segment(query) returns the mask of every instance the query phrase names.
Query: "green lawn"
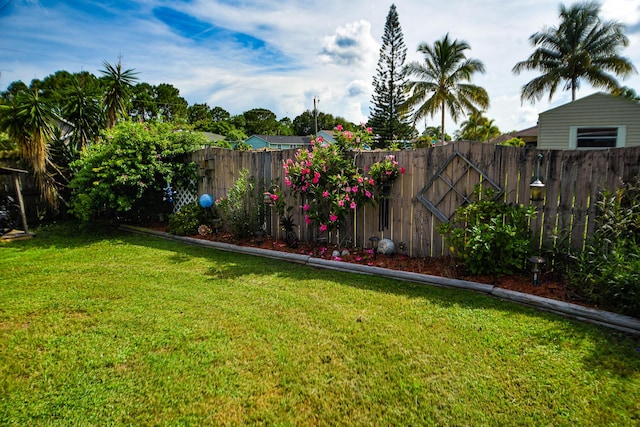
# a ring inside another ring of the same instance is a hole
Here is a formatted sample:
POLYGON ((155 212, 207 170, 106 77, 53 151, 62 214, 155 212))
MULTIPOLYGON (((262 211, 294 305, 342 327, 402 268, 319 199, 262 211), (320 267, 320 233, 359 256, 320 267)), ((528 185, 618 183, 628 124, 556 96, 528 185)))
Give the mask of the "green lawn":
POLYGON ((0 426, 49 425, 447 425, 640 425, 640 338, 547 314, 470 292, 429 287, 379 278, 322 270, 114 231, 89 232, 68 224, 39 229, 35 239, 0 245, 0 426))

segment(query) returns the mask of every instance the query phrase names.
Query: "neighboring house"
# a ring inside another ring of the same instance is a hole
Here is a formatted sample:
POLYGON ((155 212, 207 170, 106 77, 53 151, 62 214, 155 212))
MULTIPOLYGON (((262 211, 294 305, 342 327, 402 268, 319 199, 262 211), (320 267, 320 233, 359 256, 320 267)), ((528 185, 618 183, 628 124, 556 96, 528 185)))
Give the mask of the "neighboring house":
POLYGON ((336 142, 335 137, 335 131, 331 130, 322 130, 318 132, 318 137, 322 137, 324 141, 330 143, 334 143, 336 142))
POLYGON ((640 146, 640 103, 636 101, 623 97, 600 93, 596 93, 591 95, 547 111, 540 113, 538 123, 538 149, 602 149, 607 148, 640 146))
POLYGON ((502 143, 508 140, 515 138, 519 138, 524 141, 526 146, 536 147, 538 140, 538 126, 534 126, 529 128, 504 134, 490 140, 489 143, 502 143))
POLYGON ((306 148, 310 146, 311 137, 307 136, 282 136, 260 135, 251 135, 245 142, 251 146, 253 150, 280 150, 296 148, 306 148))

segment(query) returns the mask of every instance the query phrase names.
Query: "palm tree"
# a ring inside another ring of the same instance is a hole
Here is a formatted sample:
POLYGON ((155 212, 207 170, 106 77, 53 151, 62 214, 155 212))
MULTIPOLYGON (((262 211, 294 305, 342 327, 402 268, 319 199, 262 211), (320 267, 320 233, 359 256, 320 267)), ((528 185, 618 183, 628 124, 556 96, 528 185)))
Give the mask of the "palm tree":
POLYGON ((86 86, 81 80, 74 76, 71 87, 67 93, 67 100, 63 108, 64 118, 74 126, 73 132, 70 139, 71 145, 71 150, 76 153, 87 146, 98 138, 103 117, 98 98, 91 88, 86 86))
POLYGON ((110 65, 107 61, 103 61, 104 68, 101 72, 106 83, 106 91, 104 100, 104 104, 106 115, 106 127, 110 129, 117 123, 118 118, 127 114, 128 110, 128 104, 130 101, 130 92, 134 82, 137 81, 136 74, 133 69, 122 70, 121 57, 116 66, 110 65))
POLYGON ((467 116, 467 120, 461 123, 461 128, 459 134, 456 136, 460 139, 470 140, 474 141, 478 141, 479 139, 478 131, 479 129, 487 119, 483 116, 481 111, 475 111, 477 112, 472 112, 467 116))
POLYGON ((42 197, 53 209, 57 209, 58 195, 57 186, 52 171, 56 169, 50 158, 49 145, 55 134, 56 120, 48 101, 40 97, 38 90, 18 92, 9 103, 0 105, 0 130, 6 132, 8 136, 17 146, 21 157, 33 170, 36 183, 42 197))
POLYGON ((417 107, 413 113, 414 122, 428 115, 433 116, 437 111, 441 111, 441 123, 442 135, 445 135, 445 114, 447 110, 455 123, 462 113, 472 112, 489 107, 489 96, 484 88, 468 83, 475 72, 484 72, 484 65, 478 60, 467 58, 464 52, 471 47, 467 42, 460 40, 450 40, 448 33, 444 38, 435 42, 433 46, 425 43, 419 44, 418 51, 425 55, 425 63, 415 62, 407 64, 404 70, 409 78, 416 76, 416 80, 409 80, 407 84, 408 98, 404 106, 409 109, 417 107))
POLYGON ((620 87, 614 75, 625 77, 636 70, 628 59, 619 55, 619 50, 630 43, 624 33, 624 25, 614 21, 603 21, 599 18, 600 4, 590 1, 577 3, 568 8, 563 5, 560 6, 560 26, 547 28, 530 36, 531 44, 538 47, 529 58, 516 64, 512 70, 516 75, 525 70, 539 70, 542 74, 522 87, 521 99, 533 102, 541 99, 543 93, 549 90, 549 100, 551 100, 559 85, 564 83, 564 90, 571 90, 573 102, 582 79, 588 81, 592 86, 606 89, 613 92, 620 87))
POLYGON ((480 140, 484 142, 488 142, 489 140, 498 136, 501 134, 500 130, 495 124, 495 119, 485 119, 481 125, 479 130, 481 135, 480 140))

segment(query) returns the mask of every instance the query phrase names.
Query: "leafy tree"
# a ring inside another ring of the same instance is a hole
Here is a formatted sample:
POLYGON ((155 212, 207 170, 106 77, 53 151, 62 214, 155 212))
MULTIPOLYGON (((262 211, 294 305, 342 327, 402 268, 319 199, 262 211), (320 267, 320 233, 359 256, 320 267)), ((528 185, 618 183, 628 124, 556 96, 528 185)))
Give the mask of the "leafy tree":
POLYGON ((289 136, 294 135, 293 126, 292 120, 288 117, 284 117, 284 118, 278 121, 278 128, 277 133, 278 135, 289 136))
POLYGON ((230 132, 237 130, 234 125, 226 121, 219 121, 211 123, 209 126, 205 127, 207 131, 221 135, 228 136, 230 132))
POLYGON ((247 122, 243 114, 239 114, 232 117, 228 120, 230 124, 232 124, 235 128, 244 132, 247 122))
POLYGON ((106 88, 104 99, 104 106, 106 114, 106 128, 112 128, 117 123, 118 119, 126 115, 129 110, 129 106, 131 98, 131 89, 136 79, 134 69, 123 70, 121 59, 119 59, 117 64, 114 66, 105 61, 103 63, 104 69, 101 71, 106 88))
POLYGON ((130 111, 130 115, 140 121, 145 121, 157 118, 159 113, 155 97, 155 89, 152 85, 143 82, 135 85, 132 90, 133 95, 132 100, 132 108, 130 111))
POLYGON ((395 4, 392 4, 386 19, 385 28, 376 74, 373 80, 374 92, 372 96, 372 107, 368 123, 373 129, 373 133, 381 136, 374 141, 374 148, 380 148, 388 147, 394 140, 410 138, 413 130, 405 111, 400 108, 406 100, 405 84, 406 80, 403 74, 403 69, 406 57, 406 48, 395 4))
POLYGON ((71 212, 83 221, 87 221, 98 218, 113 220, 119 218, 129 220, 149 219, 153 214, 167 213, 171 206, 163 200, 167 183, 179 188, 186 188, 190 180, 195 178, 196 167, 193 163, 185 163, 182 158, 185 153, 198 149, 207 144, 207 139, 199 133, 175 132, 168 123, 144 123, 122 122, 105 133, 105 139, 108 143, 93 145, 83 152, 81 158, 72 164, 75 174, 69 185, 72 190, 72 196, 70 203, 71 212))
POLYGON ((81 85, 87 93, 91 93, 92 96, 99 100, 100 81, 92 74, 85 71, 77 73, 70 73, 66 71, 57 71, 41 80, 34 79, 31 84, 30 89, 39 91, 41 97, 45 98, 51 102, 54 107, 62 107, 68 100, 69 94, 75 86, 81 85))
POLYGON ((489 96, 484 88, 468 83, 475 72, 484 72, 484 65, 480 61, 466 57, 465 51, 471 48, 467 42, 460 40, 450 40, 448 34, 431 45, 425 43, 419 44, 418 51, 425 55, 425 63, 415 62, 409 63, 405 68, 406 75, 417 78, 408 82, 409 96, 405 104, 405 108, 415 108, 413 113, 414 122, 423 117, 434 115, 437 111, 441 111, 441 129, 445 130, 445 115, 447 111, 455 122, 462 113, 472 112, 489 107, 489 96))
POLYGON ((565 90, 570 90, 574 101, 582 79, 595 87, 607 89, 612 93, 620 87, 614 75, 625 77, 636 70, 628 59, 619 55, 621 48, 627 46, 629 42, 624 32, 624 26, 616 21, 602 21, 599 16, 600 6, 597 2, 588 1, 576 3, 569 7, 560 5, 560 26, 547 28, 530 36, 530 42, 538 48, 525 60, 517 63, 512 70, 516 75, 523 71, 536 70, 543 73, 523 86, 520 98, 534 102, 540 99, 545 91, 549 91, 549 100, 553 97, 559 85, 563 84, 565 90))
MULTIPOLYGON (((313 135, 315 127, 315 118, 312 110, 305 110, 303 113, 295 117, 292 123, 294 134, 297 135, 304 136, 313 135)), ((358 127, 354 124, 341 117, 336 117, 331 114, 318 111, 317 117, 318 130, 333 130, 336 126, 341 125, 348 130, 355 131, 358 127)))
POLYGON ((276 119, 276 115, 268 109, 261 108, 257 108, 242 113, 246 121, 245 130, 247 135, 275 135, 278 128, 278 123, 276 119))
POLYGON ((156 103, 159 109, 159 112, 163 120, 171 122, 187 121, 187 114, 188 102, 183 98, 180 95, 179 89, 170 84, 162 83, 155 88, 156 99, 156 103))
POLYGON ((188 107, 188 119, 190 124, 195 125, 198 123, 201 125, 205 125, 212 121, 211 118, 211 112, 210 108, 206 103, 202 104, 197 103, 188 107))
POLYGON ((19 92, 28 91, 29 87, 25 83, 21 81, 15 81, 10 83, 6 90, 1 93, 1 98, 6 101, 13 99, 19 92))
POLYGON ((224 121, 228 121, 231 117, 229 112, 223 108, 219 106, 217 106, 212 108, 210 112, 211 116, 211 120, 214 122, 224 121))
POLYGON ((54 138, 54 130, 56 126, 56 117, 52 110, 51 104, 36 91, 20 91, 6 104, 0 105, 0 131, 6 132, 9 138, 18 148, 22 160, 32 169, 41 198, 54 210, 58 208, 58 190, 53 171, 55 167, 51 160, 48 143, 54 138))

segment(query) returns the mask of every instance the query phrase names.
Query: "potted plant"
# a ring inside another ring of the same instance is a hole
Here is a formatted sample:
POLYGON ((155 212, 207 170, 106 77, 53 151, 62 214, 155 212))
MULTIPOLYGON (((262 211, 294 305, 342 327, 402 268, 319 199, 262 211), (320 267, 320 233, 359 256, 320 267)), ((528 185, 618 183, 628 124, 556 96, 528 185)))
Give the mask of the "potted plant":
POLYGON ((388 195, 390 192, 391 186, 400 174, 404 174, 404 168, 400 167, 394 155, 387 155, 383 160, 376 162, 370 166, 369 171, 370 176, 381 190, 384 195, 388 195))

